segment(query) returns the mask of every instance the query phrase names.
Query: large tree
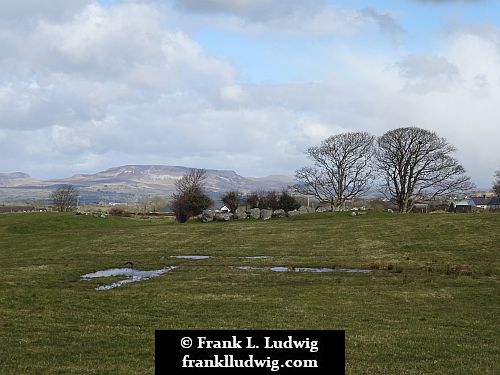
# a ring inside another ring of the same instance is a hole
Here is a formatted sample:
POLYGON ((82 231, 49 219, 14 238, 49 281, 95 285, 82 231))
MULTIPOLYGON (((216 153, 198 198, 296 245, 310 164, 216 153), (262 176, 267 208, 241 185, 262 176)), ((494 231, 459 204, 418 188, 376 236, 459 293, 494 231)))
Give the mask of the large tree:
POLYGON ((78 202, 79 192, 73 185, 62 185, 51 193, 50 197, 54 206, 55 206, 56 210, 60 212, 72 210, 76 206, 78 202))
POLYGON ((175 184, 177 191, 173 196, 173 208, 177 222, 185 222, 192 216, 198 215, 211 206, 213 202, 203 191, 203 184, 206 179, 206 170, 200 169, 192 169, 188 174, 184 175, 181 179, 177 180, 175 184))
POLYGON ((418 199, 430 199, 447 194, 469 190, 472 186, 469 177, 464 175, 465 170, 452 155, 457 150, 444 138, 440 137, 434 132, 416 127, 406 127, 388 131, 376 141, 378 146, 376 154, 377 165, 384 181, 382 188, 383 192, 396 204, 402 213, 410 212, 418 199))
POLYGON ((321 202, 330 204, 332 208, 342 206, 346 200, 351 199, 363 194, 369 189, 372 178, 371 160, 373 155, 373 146, 375 137, 364 132, 350 132, 332 136, 326 139, 317 147, 310 147, 305 154, 313 161, 313 165, 298 169, 295 173, 296 181, 295 190, 301 194, 313 196, 321 202))
POLYGON ((495 178, 494 182, 493 183, 493 190, 495 193, 500 195, 500 169, 496 171, 494 176, 495 178))

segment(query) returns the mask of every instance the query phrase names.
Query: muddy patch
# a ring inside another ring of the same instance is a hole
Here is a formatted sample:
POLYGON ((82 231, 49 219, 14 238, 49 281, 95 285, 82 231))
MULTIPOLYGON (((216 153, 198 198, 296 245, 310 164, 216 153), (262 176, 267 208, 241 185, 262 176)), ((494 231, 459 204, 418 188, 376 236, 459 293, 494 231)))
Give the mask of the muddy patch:
POLYGON ((104 270, 98 271, 93 273, 89 273, 81 276, 82 280, 89 280, 97 278, 123 276, 127 278, 110 284, 101 286, 94 288, 97 290, 107 290, 122 286, 131 283, 145 280, 160 276, 176 268, 175 266, 171 266, 162 269, 145 271, 135 269, 131 268, 115 268, 104 270))

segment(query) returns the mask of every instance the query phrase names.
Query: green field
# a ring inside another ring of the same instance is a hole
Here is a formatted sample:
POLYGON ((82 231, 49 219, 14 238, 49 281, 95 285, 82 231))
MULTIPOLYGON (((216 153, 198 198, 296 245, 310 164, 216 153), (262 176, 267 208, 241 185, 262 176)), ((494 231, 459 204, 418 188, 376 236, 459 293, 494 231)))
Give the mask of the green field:
POLYGON ((500 360, 500 214, 461 214, 401 215, 370 212, 366 215, 353 217, 345 213, 308 214, 289 219, 178 224, 160 220, 138 220, 127 218, 100 218, 53 213, 0 215, 0 374, 154 374, 154 330, 175 328, 302 329, 346 329, 346 373, 351 374, 500 374, 500 360), (124 265, 129 260, 139 269, 155 269, 178 264, 177 269, 156 278, 106 291, 96 291, 95 287, 111 283, 119 278, 82 281, 79 276, 90 272, 124 265), (371 273, 303 273, 237 269, 241 265, 264 266, 372 268, 371 273), (206 260, 174 259, 171 255, 212 255, 206 260), (238 257, 271 255, 269 259, 244 259, 238 257))

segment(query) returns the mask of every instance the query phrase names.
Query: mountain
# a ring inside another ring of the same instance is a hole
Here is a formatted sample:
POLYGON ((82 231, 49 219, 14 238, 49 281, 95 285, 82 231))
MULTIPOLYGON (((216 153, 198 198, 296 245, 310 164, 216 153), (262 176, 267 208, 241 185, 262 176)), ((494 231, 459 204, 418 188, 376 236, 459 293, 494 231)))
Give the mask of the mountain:
MULTIPOLYGON (((175 181, 189 172, 191 168, 179 166, 151 165, 127 165, 113 168, 93 174, 78 174, 68 178, 45 180, 34 180, 28 175, 21 173, 0 174, 0 201, 46 200, 54 189, 63 184, 71 184, 79 189, 82 203, 99 202, 120 202, 137 201, 146 196, 156 196, 169 197, 175 190, 175 181)), ((245 177, 238 175, 235 171, 223 170, 207 170, 207 177, 204 187, 208 194, 216 199, 226 191, 237 190, 243 193, 259 190, 281 190, 293 183, 292 179, 286 176, 275 175, 261 178, 245 177)))
POLYGON ((38 181, 33 179, 27 174, 19 172, 15 172, 13 173, 0 173, 0 187, 7 186, 16 186, 30 184, 35 183, 38 181))

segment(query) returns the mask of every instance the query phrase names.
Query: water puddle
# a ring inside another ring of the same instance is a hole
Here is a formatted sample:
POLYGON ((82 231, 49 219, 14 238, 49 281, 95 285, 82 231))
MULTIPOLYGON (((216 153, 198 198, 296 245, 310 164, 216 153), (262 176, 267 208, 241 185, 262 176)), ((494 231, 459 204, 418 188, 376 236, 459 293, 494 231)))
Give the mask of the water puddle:
POLYGON ((270 267, 269 270, 276 272, 286 272, 290 270, 291 270, 291 268, 285 267, 270 267))
POLYGON ((184 259, 196 259, 194 260, 207 259, 211 257, 211 256, 193 255, 179 255, 175 256, 171 256, 171 258, 184 259))
POLYGON ((243 266, 239 266, 238 269, 245 270, 269 270, 275 272, 301 272, 324 273, 333 272, 356 273, 368 273, 372 271, 367 269, 343 268, 339 269, 329 268, 322 268, 300 267, 284 267, 280 266, 274 267, 263 267, 243 266))
POLYGON ((101 286, 94 288, 97 290, 108 290, 125 285, 131 283, 145 280, 156 277, 168 272, 176 268, 175 266, 171 266, 162 269, 156 270, 144 271, 138 270, 131 268, 115 268, 104 270, 98 271, 93 273, 89 273, 81 276, 82 279, 87 280, 97 278, 119 276, 125 276, 126 279, 118 281, 114 283, 107 285, 101 286))
POLYGON ((243 257, 241 258, 248 259, 268 259, 273 257, 269 256, 245 256, 247 257, 243 257))

